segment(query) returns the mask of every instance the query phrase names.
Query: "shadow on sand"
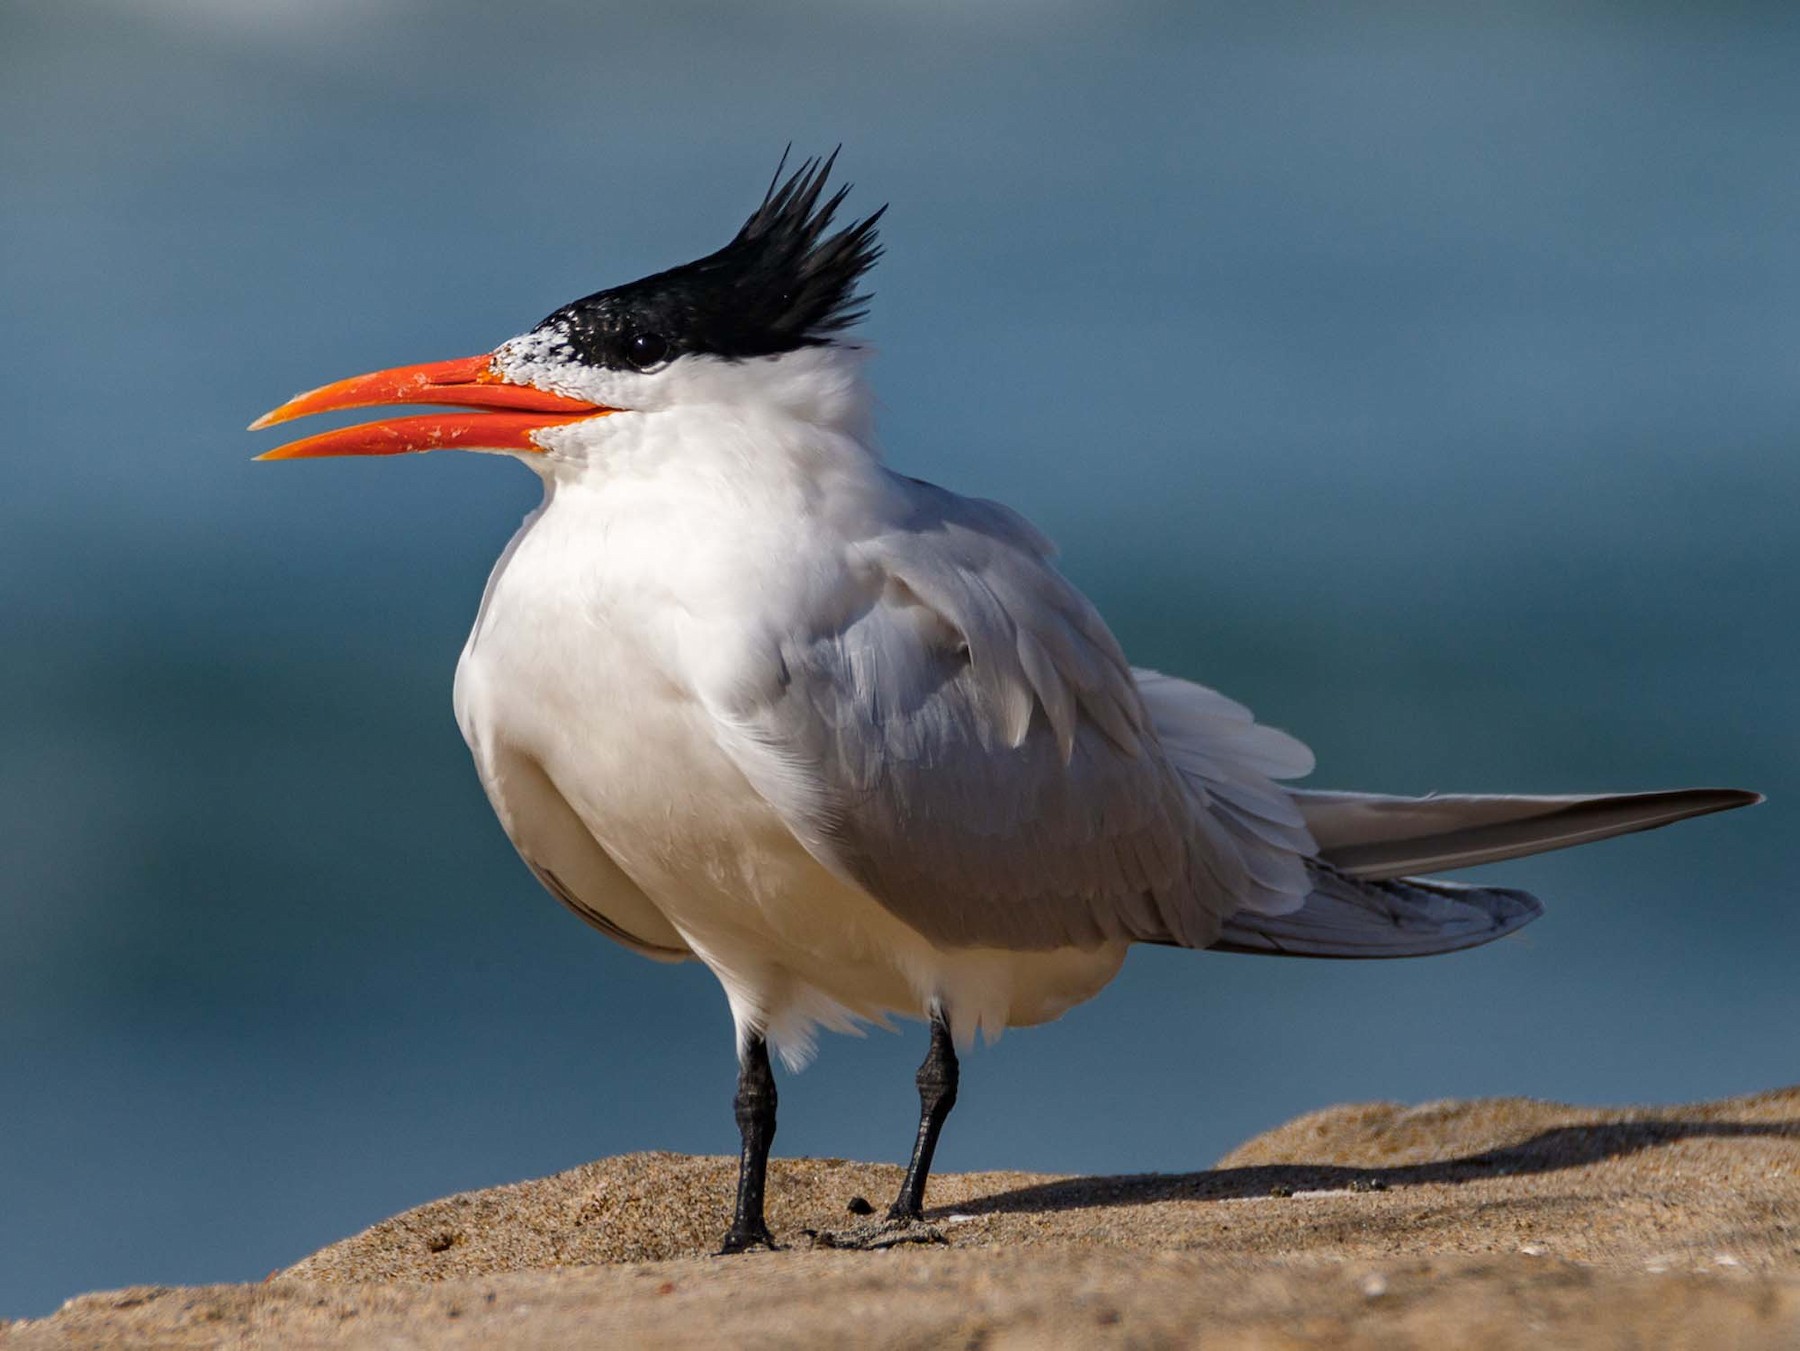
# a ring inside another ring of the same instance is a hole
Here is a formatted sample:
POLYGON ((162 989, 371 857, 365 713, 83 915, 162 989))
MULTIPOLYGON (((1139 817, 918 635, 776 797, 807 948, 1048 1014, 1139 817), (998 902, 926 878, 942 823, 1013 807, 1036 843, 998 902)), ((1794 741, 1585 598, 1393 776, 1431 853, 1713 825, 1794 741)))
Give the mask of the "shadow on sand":
POLYGON ((1582 1167, 1691 1138, 1779 1138, 1800 1140, 1800 1121, 1754 1122, 1710 1122, 1649 1118, 1615 1123, 1563 1126, 1545 1130, 1520 1142, 1471 1155, 1417 1164, 1366 1167, 1300 1163, 1224 1168, 1194 1173, 1083 1177, 1017 1189, 955 1205, 938 1213, 985 1214, 1037 1212, 1146 1204, 1171 1200, 1218 1200, 1263 1197, 1315 1190, 1377 1190, 1423 1184, 1458 1184, 1490 1178, 1535 1174, 1582 1167))

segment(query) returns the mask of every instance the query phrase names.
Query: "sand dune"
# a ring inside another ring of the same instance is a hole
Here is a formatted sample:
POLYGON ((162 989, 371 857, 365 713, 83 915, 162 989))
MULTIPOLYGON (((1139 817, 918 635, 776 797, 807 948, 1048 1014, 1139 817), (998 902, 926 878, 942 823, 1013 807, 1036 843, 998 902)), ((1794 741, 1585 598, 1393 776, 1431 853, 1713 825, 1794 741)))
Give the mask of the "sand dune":
POLYGON ((807 1235, 852 1226, 851 1197, 885 1198, 898 1183, 898 1168, 830 1160, 778 1160, 772 1171, 770 1221, 787 1250, 726 1260, 709 1255, 726 1223, 735 1163, 729 1159, 641 1153, 421 1206, 318 1252, 261 1285, 129 1290, 79 1297, 49 1319, 0 1326, 0 1347, 259 1345, 351 1347, 648 1345, 1073 1346, 1800 1346, 1800 1088, 1671 1109, 1590 1110, 1519 1100, 1345 1106, 1309 1115, 1246 1143, 1206 1173, 1080 1178, 1003 1173, 953 1175, 933 1180, 931 1221, 943 1241, 876 1252, 831 1251, 807 1235))

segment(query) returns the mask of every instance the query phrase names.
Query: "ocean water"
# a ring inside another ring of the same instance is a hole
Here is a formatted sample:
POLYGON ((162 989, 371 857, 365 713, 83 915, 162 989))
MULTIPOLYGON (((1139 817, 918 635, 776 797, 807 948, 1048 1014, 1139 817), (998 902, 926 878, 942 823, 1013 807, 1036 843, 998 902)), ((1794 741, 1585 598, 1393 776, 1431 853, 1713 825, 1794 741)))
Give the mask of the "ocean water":
MULTIPOLYGON (((1800 914, 1791 879, 1800 734, 1800 465, 1799 22, 1786 7, 1376 5, 1333 17, 1302 6, 1061 3, 615 6, 271 0, 15 0, 0 16, 0 365, 7 481, 0 526, 0 1316, 41 1313, 88 1287, 253 1278, 411 1203, 631 1149, 732 1150, 730 1020, 704 969, 657 967, 604 942, 539 893, 490 817, 449 713, 449 678, 487 569, 537 490, 518 466, 477 456, 260 466, 244 423, 294 390, 354 371, 487 349, 571 297, 716 248, 755 202, 784 146, 842 152, 860 208, 892 201, 870 325, 886 453, 904 471, 1010 502, 1047 529, 1137 661, 1214 683, 1314 745, 1321 783, 1377 789, 1562 791, 1729 782, 1771 794, 1759 809, 1485 871, 1546 896, 1551 913, 1517 940, 1434 962, 1338 965, 1143 951, 1097 1002, 969 1057, 941 1167, 1109 1171, 1193 1169, 1288 1115, 1340 1100, 1518 1093, 1602 1103, 1690 1098, 1766 1088, 1795 1078, 1800 914)), ((784 1083, 778 1152, 901 1158, 913 1130, 918 1031, 827 1040, 815 1066, 784 1083)))

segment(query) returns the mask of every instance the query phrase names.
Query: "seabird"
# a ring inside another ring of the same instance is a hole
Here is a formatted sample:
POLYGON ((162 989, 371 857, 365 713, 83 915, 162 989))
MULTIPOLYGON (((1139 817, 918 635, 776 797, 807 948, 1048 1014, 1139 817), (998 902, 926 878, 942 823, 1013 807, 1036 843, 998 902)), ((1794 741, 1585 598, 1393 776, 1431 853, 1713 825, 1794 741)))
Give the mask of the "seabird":
POLYGON ((887 1226, 918 1225, 937 1136, 957 1096, 958 1050, 979 1035, 1053 1019, 1106 986, 1135 942, 1311 958, 1419 957, 1488 943, 1542 912, 1530 894, 1419 876, 1600 839, 1761 800, 1744 790, 1698 789, 1591 796, 1395 796, 1289 788, 1314 767, 1308 748, 1209 687, 1131 666, 1095 607, 1054 567, 1051 542, 1015 512, 889 470, 875 447, 864 349, 853 337, 882 212, 837 227, 847 187, 826 191, 835 156, 778 171, 764 199, 729 244, 702 259, 571 302, 487 354, 360 375, 292 398, 252 426, 367 405, 436 404, 454 410, 388 418, 287 443, 265 460, 461 448, 510 454, 539 475, 545 491, 494 567, 455 676, 454 709, 491 804, 523 860, 551 895, 611 939, 658 961, 702 960, 723 984, 737 1032, 741 1180, 724 1252, 774 1245, 764 1217, 765 1173, 777 1109, 769 1046, 798 1068, 817 1030, 906 1015, 929 1024, 917 1139, 887 1226))

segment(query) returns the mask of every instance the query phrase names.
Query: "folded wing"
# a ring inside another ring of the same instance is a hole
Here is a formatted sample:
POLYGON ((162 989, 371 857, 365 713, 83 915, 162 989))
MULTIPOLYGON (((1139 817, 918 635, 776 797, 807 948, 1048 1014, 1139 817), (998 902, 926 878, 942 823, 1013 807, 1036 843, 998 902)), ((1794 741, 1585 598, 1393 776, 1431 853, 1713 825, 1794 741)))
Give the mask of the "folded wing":
POLYGON ((714 712, 721 744, 809 851, 936 944, 1037 951, 1126 940, 1288 955, 1356 957, 1425 955, 1485 943, 1541 914, 1537 900, 1513 889, 1472 887, 1409 876, 1565 847, 1759 800, 1755 794, 1713 789, 1582 797, 1401 797, 1289 790, 1275 781, 1311 772, 1308 749, 1213 690, 1129 666, 1095 609, 1050 565, 1051 546, 1010 510, 910 480, 894 480, 910 507, 901 520, 860 543, 863 589, 813 622, 770 633, 780 679, 714 712))
POLYGON ((1761 802, 1761 795, 1737 789, 1698 788, 1665 791, 1570 796, 1472 795, 1389 796, 1361 793, 1295 790, 1291 793, 1318 843, 1322 857, 1345 874, 1376 879, 1464 867, 1545 852, 1669 824, 1679 820, 1761 802))
POLYGON ((867 588, 845 611, 803 631, 774 633, 784 677, 773 689, 717 715, 722 743, 808 849, 930 939, 945 946, 1038 950, 1132 939, 1206 947, 1236 910, 1293 910, 1310 890, 1305 822, 1269 776, 1311 768, 1305 749, 1210 691, 1146 674, 1142 690, 1097 612, 1050 564, 1048 542, 1006 508, 899 480, 911 508, 904 520, 862 543, 867 588), (1181 737, 1160 737, 1165 723, 1181 725, 1181 737))

